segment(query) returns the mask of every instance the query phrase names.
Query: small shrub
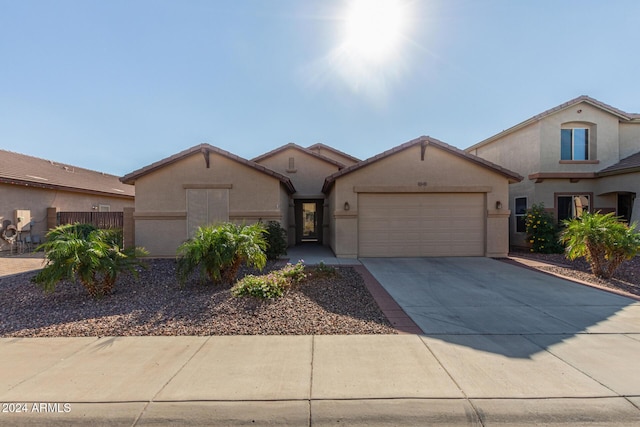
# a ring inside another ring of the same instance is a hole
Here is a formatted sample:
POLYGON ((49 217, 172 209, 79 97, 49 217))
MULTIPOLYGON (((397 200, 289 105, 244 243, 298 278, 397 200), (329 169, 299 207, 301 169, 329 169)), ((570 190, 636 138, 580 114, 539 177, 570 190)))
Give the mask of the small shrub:
POLYGON ((282 255, 287 255, 287 234, 285 229, 277 221, 269 221, 266 226, 266 230, 263 232, 263 236, 267 244, 265 252, 268 260, 276 260, 282 255))
POLYGON ((544 204, 535 204, 527 212, 525 219, 527 240, 532 246, 530 251, 540 253, 563 253, 563 247, 560 243, 558 237, 559 229, 556 224, 553 215, 544 210, 544 204))
POLYGON ((314 271, 317 274, 321 276, 332 277, 337 275, 337 272, 335 268, 331 266, 326 265, 325 263, 321 261, 318 265, 315 266, 314 271))
POLYGON ((302 281, 306 277, 304 264, 300 261, 294 265, 289 263, 278 272, 283 276, 288 279, 293 283, 298 283, 302 281))
POLYGON ((300 282, 306 277, 303 264, 300 262, 294 265, 288 264, 281 269, 260 276, 248 275, 237 282, 232 289, 232 295, 237 297, 248 296, 264 299, 271 299, 283 296, 285 291, 293 285, 300 282))
POLYGON ((583 256, 590 264, 592 272, 595 276, 607 279, 612 276, 621 263, 634 257, 640 252, 640 234, 635 230, 637 225, 635 223, 629 226, 617 219, 612 213, 607 214, 593 213, 584 213, 581 218, 565 221, 566 227, 562 234, 562 239, 566 246, 566 253, 568 258, 573 259, 583 256))
POLYGON ((237 297, 244 296, 251 296, 263 299, 272 299, 282 296, 290 283, 284 276, 276 273, 270 273, 270 274, 258 276, 248 275, 236 283, 232 289, 232 295, 237 297))
POLYGON ((185 283, 192 274, 197 271, 201 280, 207 279, 215 284, 226 283, 233 283, 243 262, 260 269, 264 268, 266 261, 265 249, 266 245, 263 235, 265 229, 263 225, 259 223, 250 225, 238 225, 231 223, 225 223, 220 225, 199 227, 194 237, 181 245, 178 249, 177 273, 181 283, 185 283))
POLYGON ((122 249, 121 244, 123 235, 117 230, 101 230, 86 224, 60 225, 52 230, 47 234, 47 241, 38 247, 37 250, 44 250, 47 262, 45 266, 32 280, 45 291, 53 292, 58 283, 65 280, 73 281, 77 279, 92 297, 98 298, 112 293, 119 273, 129 272, 136 276, 137 272, 136 267, 143 265, 136 257, 148 254, 143 248, 122 249))

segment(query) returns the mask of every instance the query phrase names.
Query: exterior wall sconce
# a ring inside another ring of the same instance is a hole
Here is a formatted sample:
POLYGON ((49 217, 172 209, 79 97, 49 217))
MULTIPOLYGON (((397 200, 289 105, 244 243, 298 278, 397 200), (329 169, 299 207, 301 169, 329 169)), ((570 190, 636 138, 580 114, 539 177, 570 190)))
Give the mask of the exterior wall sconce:
POLYGON ((345 202, 344 205, 344 209, 345 211, 349 211, 350 210, 350 206, 348 202, 345 202))
POLYGON ((495 206, 497 210, 503 209, 502 208, 502 202, 500 201, 496 201, 496 202, 495 206))

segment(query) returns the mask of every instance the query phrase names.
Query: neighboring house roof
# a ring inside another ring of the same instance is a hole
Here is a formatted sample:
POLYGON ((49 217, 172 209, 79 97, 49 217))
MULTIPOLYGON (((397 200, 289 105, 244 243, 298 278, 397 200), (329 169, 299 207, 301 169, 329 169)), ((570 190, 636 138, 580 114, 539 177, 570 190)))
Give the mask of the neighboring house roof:
POLYGON ((486 145, 511 133, 523 128, 544 118, 563 110, 584 102, 604 111, 616 116, 623 121, 636 121, 640 120, 640 114, 625 112, 595 99, 585 95, 583 95, 536 115, 516 125, 486 139, 467 148, 466 151, 470 151, 486 145))
POLYGON ((339 155, 349 159, 357 163, 361 161, 361 160, 353 156, 332 147, 321 143, 316 143, 306 148, 309 150, 319 149, 323 149, 334 152, 335 153, 339 155))
POLYGON ((523 180, 523 177, 516 173, 484 159, 466 152, 436 139, 426 136, 421 136, 377 155, 341 170, 333 174, 326 178, 322 191, 326 193, 331 187, 334 181, 338 178, 362 168, 368 165, 383 159, 401 151, 417 145, 422 145, 423 147, 432 146, 441 149, 459 157, 491 170, 507 178, 513 182, 519 182, 523 180))
POLYGON ((596 173, 597 176, 604 176, 622 174, 636 172, 640 172, 640 152, 638 152, 621 160, 617 163, 613 165, 601 170, 596 173))
POLYGON ((279 153, 288 149, 295 149, 309 155, 334 165, 341 169, 347 166, 340 162, 300 146, 294 143, 289 143, 270 151, 252 159, 252 161, 258 163, 263 160, 279 153))
POLYGON ((0 149, 0 183, 10 184, 31 187, 83 193, 106 195, 115 197, 134 198, 135 191, 134 187, 121 183, 117 176, 39 158, 0 149))
POLYGON ((270 176, 280 180, 291 194, 295 193, 295 189, 290 179, 281 174, 252 161, 243 158, 214 146, 207 144, 200 144, 190 148, 137 170, 130 173, 120 178, 120 181, 127 184, 134 184, 137 179, 150 173, 181 160, 194 154, 202 153, 207 163, 209 162, 209 153, 212 152, 235 161, 270 176))

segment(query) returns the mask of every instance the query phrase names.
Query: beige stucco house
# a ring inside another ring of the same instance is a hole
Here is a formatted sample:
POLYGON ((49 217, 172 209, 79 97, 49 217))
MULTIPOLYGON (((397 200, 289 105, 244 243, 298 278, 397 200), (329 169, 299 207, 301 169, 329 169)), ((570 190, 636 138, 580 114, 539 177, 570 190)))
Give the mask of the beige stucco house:
POLYGON ((430 137, 420 137, 339 171, 326 178, 323 189, 327 195, 330 214, 329 245, 338 257, 412 257, 435 256, 472 256, 505 257, 508 252, 508 219, 510 213, 507 206, 509 184, 523 179, 517 174, 430 137))
POLYGON ((506 256, 508 249, 508 185, 523 178, 490 162, 431 138, 422 137, 361 162, 337 150, 318 144, 308 148, 289 143, 249 161, 207 144, 199 145, 126 175, 121 181, 136 185, 135 224, 135 244, 146 248, 154 256, 173 256, 178 246, 191 236, 197 226, 220 221, 248 222, 276 220, 287 230, 289 245, 310 241, 330 246, 338 257, 398 256, 506 256))
POLYGON ((577 216, 584 210, 591 211, 612 212, 628 221, 640 220, 640 201, 635 197, 640 190, 640 115, 624 112, 587 96, 582 96, 546 111, 470 147, 466 151, 521 174, 526 179, 510 186, 509 207, 513 213, 510 223, 510 243, 515 246, 527 246, 524 221, 525 210, 542 202, 558 221, 577 216))
MULTIPOLYGON (((89 212, 96 211, 122 212, 126 208, 134 208, 134 187, 124 184, 115 176, 70 165, 4 150, 0 150, 0 235, 10 226, 15 226, 23 240, 41 241, 47 231, 57 224, 56 212, 89 212)), ((9 250, 13 248, 7 240, 0 238, 0 250, 9 250)))

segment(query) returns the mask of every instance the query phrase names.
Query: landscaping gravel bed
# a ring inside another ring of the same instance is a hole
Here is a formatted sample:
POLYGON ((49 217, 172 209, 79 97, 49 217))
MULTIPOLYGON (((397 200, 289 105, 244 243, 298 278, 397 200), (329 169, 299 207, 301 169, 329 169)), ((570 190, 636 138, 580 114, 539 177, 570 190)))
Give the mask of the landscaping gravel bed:
MULTIPOLYGON (((128 276, 119 277, 115 293, 98 300, 92 300, 80 285, 72 283, 59 284, 54 293, 46 293, 29 281, 35 273, 27 273, 0 279, 0 337, 142 336, 149 335, 272 335, 335 334, 397 334, 366 288, 360 275, 353 268, 338 268, 336 277, 313 274, 306 280, 293 288, 282 298, 271 301, 232 297, 229 286, 200 284, 194 279, 181 288, 175 277, 175 260, 167 259, 148 260, 148 269, 141 271, 137 281, 128 276)), ((258 273, 244 268, 239 275, 258 273)), ((263 272, 276 267, 271 262, 263 272)))
POLYGON ((579 258, 573 261, 568 259, 562 254, 513 253, 514 256, 520 256, 554 264, 548 267, 537 267, 538 269, 566 276, 611 289, 621 291, 635 295, 640 296, 640 256, 637 256, 630 260, 622 263, 616 271, 611 279, 606 280, 598 278, 592 274, 588 262, 583 258, 579 258))

